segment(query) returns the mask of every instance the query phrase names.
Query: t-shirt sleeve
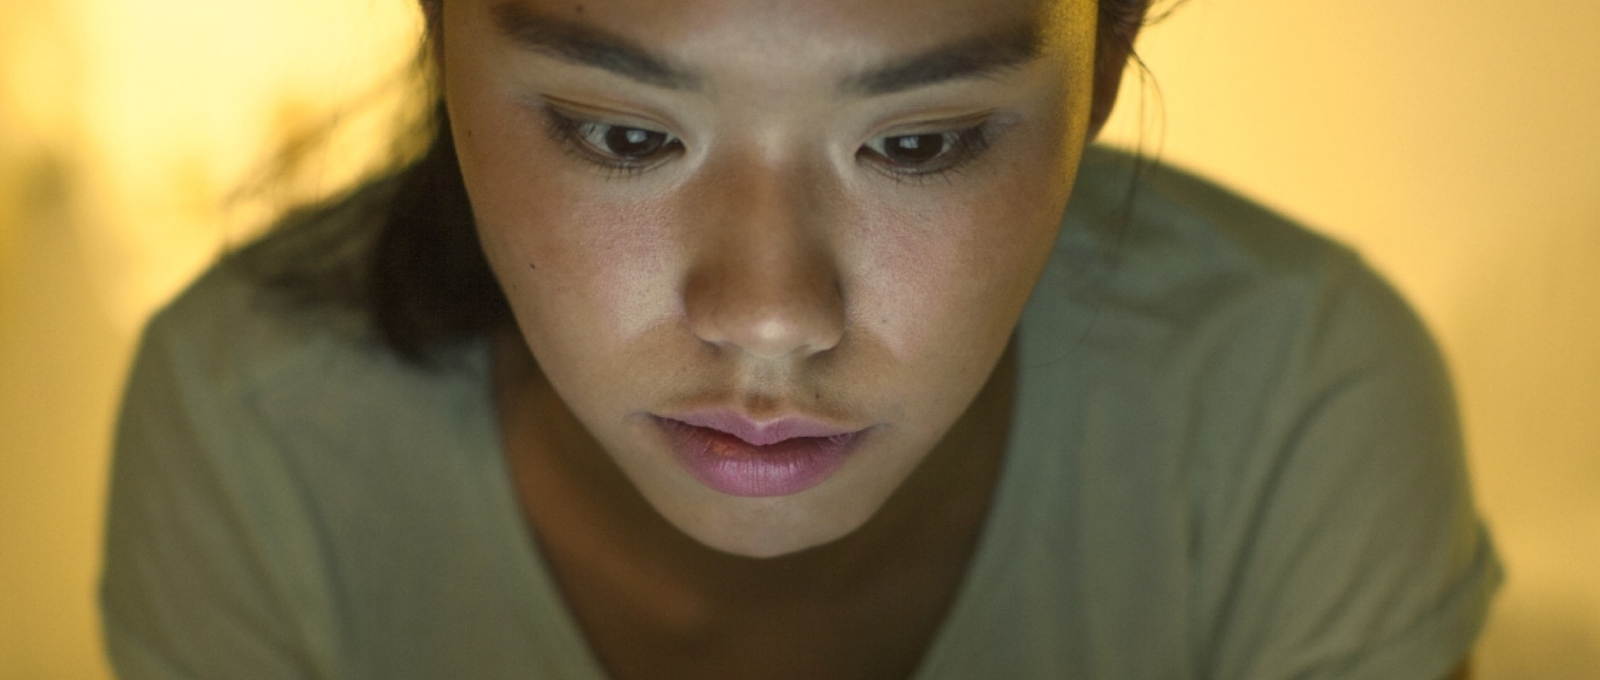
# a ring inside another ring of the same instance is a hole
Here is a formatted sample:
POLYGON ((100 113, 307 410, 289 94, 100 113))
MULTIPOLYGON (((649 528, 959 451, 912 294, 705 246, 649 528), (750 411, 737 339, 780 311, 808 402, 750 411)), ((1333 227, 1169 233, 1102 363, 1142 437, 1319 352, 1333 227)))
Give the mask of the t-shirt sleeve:
POLYGON ((1216 531, 1217 544, 1206 547, 1217 605, 1210 615, 1204 677, 1222 680, 1441 680, 1469 654, 1503 574, 1493 547, 1473 504, 1452 391, 1442 359, 1424 327, 1404 302, 1372 271, 1351 255, 1332 274, 1284 345, 1282 378, 1270 391, 1262 437, 1235 469, 1226 470, 1213 522, 1233 529, 1216 531))
POLYGON ((250 328, 232 326, 224 311, 210 310, 204 295, 194 293, 156 317, 146 330, 127 386, 115 438, 101 594, 103 634, 112 666, 122 680, 304 679, 337 676, 323 645, 332 638, 321 613, 327 594, 319 592, 312 525, 298 500, 295 478, 275 453, 272 439, 250 407, 248 381, 235 376, 233 332, 248 335, 250 328))

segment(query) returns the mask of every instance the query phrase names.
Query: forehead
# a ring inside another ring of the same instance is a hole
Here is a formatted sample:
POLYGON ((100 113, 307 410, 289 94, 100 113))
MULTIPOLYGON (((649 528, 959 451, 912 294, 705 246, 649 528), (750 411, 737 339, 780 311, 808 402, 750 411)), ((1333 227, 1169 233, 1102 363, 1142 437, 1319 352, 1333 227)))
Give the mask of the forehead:
POLYGON ((587 26, 683 64, 736 67, 742 62, 752 66, 798 58, 813 64, 835 62, 843 66, 881 62, 934 47, 979 37, 1034 32, 1042 39, 1041 48, 1048 49, 1054 38, 1073 32, 1061 24, 1072 22, 1069 5, 1093 6, 1094 0, 455 0, 476 3, 496 15, 522 14, 531 18, 587 26))

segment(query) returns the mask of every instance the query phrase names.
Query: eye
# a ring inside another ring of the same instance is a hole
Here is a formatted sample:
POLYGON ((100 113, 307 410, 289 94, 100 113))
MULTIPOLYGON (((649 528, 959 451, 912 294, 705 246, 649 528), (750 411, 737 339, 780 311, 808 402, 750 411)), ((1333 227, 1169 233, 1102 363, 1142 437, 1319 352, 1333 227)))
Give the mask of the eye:
POLYGON ((682 143, 670 133, 636 126, 622 125, 582 119, 566 115, 547 105, 543 109, 548 135, 581 160, 611 170, 630 174, 647 170, 682 149, 682 143))
POLYGON ((950 170, 971 159, 987 147, 985 124, 980 125, 953 131, 890 135, 873 138, 865 143, 858 155, 876 163, 892 174, 914 176, 935 174, 950 170))
POLYGON ((902 135, 874 139, 867 143, 867 147, 889 161, 905 165, 913 165, 925 163, 946 153, 957 141, 953 133, 902 135))
POLYGON ((573 127, 575 133, 584 144, 600 154, 631 162, 648 161, 677 140, 667 133, 648 129, 593 122, 574 122, 573 127))

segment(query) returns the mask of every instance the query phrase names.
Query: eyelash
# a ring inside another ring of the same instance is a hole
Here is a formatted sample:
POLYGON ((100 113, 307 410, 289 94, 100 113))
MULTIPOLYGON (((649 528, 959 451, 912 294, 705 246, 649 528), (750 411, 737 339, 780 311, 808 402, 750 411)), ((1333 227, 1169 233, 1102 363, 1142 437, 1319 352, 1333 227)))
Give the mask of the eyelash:
POLYGON ((987 121, 966 128, 946 131, 888 135, 875 138, 858 150, 857 157, 876 156, 869 161, 878 166, 880 170, 896 181, 919 183, 937 179, 946 179, 951 175, 964 169, 990 147, 991 135, 987 121), (873 142, 886 142, 893 139, 940 136, 943 149, 940 153, 922 164, 902 164, 887 157, 884 153, 872 148, 873 142))
MULTIPOLYGON (((671 154, 682 150, 682 143, 670 134, 656 130, 605 123, 571 117, 547 106, 543 108, 547 131, 552 138, 580 159, 608 170, 613 176, 624 177, 637 175, 659 164, 671 154), (585 126, 593 126, 615 130, 640 130, 647 133, 665 135, 668 139, 646 159, 632 159, 618 156, 599 148, 587 139, 585 126)), ((921 132, 875 137, 857 151, 857 157, 872 163, 884 174, 897 181, 919 183, 947 177, 961 170, 988 149, 991 141, 988 121, 986 121, 966 128, 939 132, 921 132), (895 139, 939 136, 944 149, 926 162, 911 164, 894 161, 872 145, 895 139)))
POLYGON ((610 124, 570 117, 548 107, 544 107, 543 111, 546 122, 547 134, 581 160, 600 166, 615 176, 621 177, 637 175, 660 163, 668 154, 682 149, 681 142, 669 134, 655 130, 610 124), (628 130, 642 130, 648 133, 667 135, 668 141, 648 159, 631 159, 613 155, 598 148, 586 139, 584 126, 594 126, 628 130))

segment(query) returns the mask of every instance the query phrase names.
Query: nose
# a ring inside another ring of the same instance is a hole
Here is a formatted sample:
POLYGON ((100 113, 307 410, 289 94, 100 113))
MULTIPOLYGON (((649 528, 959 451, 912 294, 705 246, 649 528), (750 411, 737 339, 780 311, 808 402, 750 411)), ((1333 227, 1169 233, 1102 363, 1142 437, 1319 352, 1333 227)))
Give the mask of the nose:
POLYGON ((768 161, 731 164, 706 180, 701 191, 691 192, 693 207, 685 210, 686 230, 694 236, 694 257, 683 288, 685 312, 691 331, 705 343, 760 359, 803 358, 831 349, 841 341, 845 325, 845 302, 835 255, 828 232, 831 202, 825 178, 798 167, 768 161))

